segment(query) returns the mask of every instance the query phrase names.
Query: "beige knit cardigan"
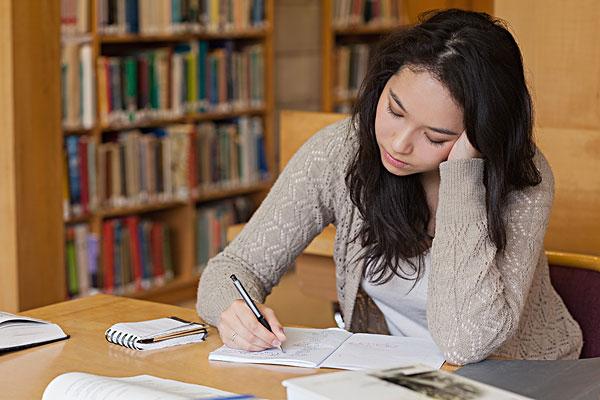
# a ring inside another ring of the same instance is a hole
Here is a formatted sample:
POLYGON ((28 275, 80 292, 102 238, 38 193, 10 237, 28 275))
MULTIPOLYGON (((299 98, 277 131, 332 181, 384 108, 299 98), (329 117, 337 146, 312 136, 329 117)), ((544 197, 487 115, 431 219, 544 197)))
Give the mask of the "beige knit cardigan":
MULTIPOLYGON (((427 316, 429 331, 448 362, 460 365, 481 360, 491 355, 522 359, 552 359, 577 358, 583 345, 580 329, 551 285, 543 241, 553 200, 553 175, 545 157, 538 151, 534 160, 542 176, 542 184, 510 193, 503 217, 506 224, 507 244, 500 253, 488 237, 485 188, 483 182, 484 160, 476 159, 446 161, 440 165, 441 180, 427 296, 427 316)), ((380 311, 359 287, 364 266, 360 259, 361 247, 358 241, 352 241, 362 224, 358 209, 351 203, 344 175, 357 147, 357 135, 348 118, 320 130, 295 154, 277 180, 267 197, 237 238, 208 263, 199 283, 197 311, 206 322, 216 325, 222 312, 239 296, 229 278, 234 272, 255 300, 261 303, 307 245, 330 223, 336 226, 334 252, 338 296, 343 316, 351 330, 387 333, 380 311)))

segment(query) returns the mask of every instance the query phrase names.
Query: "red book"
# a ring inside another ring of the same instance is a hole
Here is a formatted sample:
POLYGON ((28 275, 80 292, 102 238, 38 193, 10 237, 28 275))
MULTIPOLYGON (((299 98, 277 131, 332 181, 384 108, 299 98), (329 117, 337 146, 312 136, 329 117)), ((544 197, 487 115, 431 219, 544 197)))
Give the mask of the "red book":
POLYGON ((136 289, 138 290, 142 288, 141 284, 143 275, 141 259, 141 245, 139 241, 138 228, 139 222, 139 218, 134 216, 126 217, 126 224, 129 234, 130 238, 131 254, 131 261, 133 268, 133 275, 136 289))
POLYGON ((83 211, 83 215, 89 213, 89 196, 88 163, 88 154, 87 150, 88 144, 88 137, 81 137, 78 142, 78 151, 80 160, 79 167, 80 171, 81 197, 81 202, 83 211))
POLYGON ((152 266, 153 264, 154 269, 153 273, 155 278, 160 278, 164 277, 165 271, 164 272, 163 245, 164 240, 161 225, 162 224, 154 222, 151 227, 151 233, 150 231, 152 266))
POLYGON ((106 221, 103 223, 102 236, 102 255, 103 277, 103 285, 106 293, 112 293, 114 286, 114 221, 106 221))

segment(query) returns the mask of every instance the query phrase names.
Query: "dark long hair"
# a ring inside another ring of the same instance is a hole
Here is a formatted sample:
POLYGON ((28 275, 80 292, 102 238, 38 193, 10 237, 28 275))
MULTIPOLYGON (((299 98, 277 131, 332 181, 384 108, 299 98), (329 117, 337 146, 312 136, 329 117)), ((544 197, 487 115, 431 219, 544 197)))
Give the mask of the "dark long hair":
POLYGON ((509 192, 539 184, 541 177, 533 162, 535 147, 532 137, 533 112, 531 98, 525 81, 521 53, 514 39, 500 20, 495 19, 487 14, 452 9, 429 12, 421 16, 419 24, 393 33, 382 41, 371 58, 367 75, 362 84, 353 112, 353 121, 358 130, 358 150, 346 173, 346 181, 352 201, 358 209, 364 222, 355 240, 360 240, 364 249, 362 259, 370 266, 364 273, 372 283, 385 283, 395 275, 417 282, 424 270, 422 253, 430 247, 431 239, 426 232, 430 215, 423 188, 417 175, 397 176, 388 172, 382 164, 374 130, 378 100, 388 80, 404 66, 431 73, 447 88, 464 113, 464 125, 470 142, 484 157, 484 178, 489 238, 501 252, 506 243, 506 228, 501 216, 509 192), (401 260, 408 261, 408 270, 401 268, 401 260), (418 256, 416 264, 410 259, 418 256))

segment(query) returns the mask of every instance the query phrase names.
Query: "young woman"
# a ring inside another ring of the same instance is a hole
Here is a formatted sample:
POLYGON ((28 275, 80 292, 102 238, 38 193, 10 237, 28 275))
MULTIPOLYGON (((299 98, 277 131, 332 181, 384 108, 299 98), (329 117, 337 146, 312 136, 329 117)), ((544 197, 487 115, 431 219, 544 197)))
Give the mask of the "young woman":
POLYGON ((553 177, 549 165, 532 140, 532 105, 524 77, 521 53, 514 39, 502 24, 486 14, 454 10, 427 14, 420 24, 388 36, 374 54, 351 119, 330 126, 317 133, 293 157, 245 229, 224 251, 211 260, 201 279, 198 294, 198 315, 217 326, 223 342, 231 347, 255 351, 275 346, 286 339, 273 310, 261 306, 274 334, 263 328, 240 298, 228 277, 234 272, 256 301, 262 302, 302 250, 330 223, 336 226, 335 252, 337 293, 348 330, 431 338, 451 363, 460 365, 481 360, 492 354, 510 358, 548 359, 577 358, 582 346, 581 332, 550 283, 543 242, 553 198, 553 177))

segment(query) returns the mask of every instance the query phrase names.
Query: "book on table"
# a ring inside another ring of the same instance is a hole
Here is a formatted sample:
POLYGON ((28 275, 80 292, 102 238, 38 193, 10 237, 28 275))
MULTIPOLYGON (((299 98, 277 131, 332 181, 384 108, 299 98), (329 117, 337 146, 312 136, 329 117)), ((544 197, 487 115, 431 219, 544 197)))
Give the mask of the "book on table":
POLYGON ((283 328, 287 339, 283 344, 283 352, 275 348, 257 352, 249 352, 230 348, 223 346, 209 354, 209 360, 249 363, 286 365, 313 368, 318 368, 322 367, 354 370, 384 368, 401 365, 409 365, 417 363, 425 364, 434 369, 440 368, 444 362, 444 356, 432 341, 426 339, 372 334, 353 334, 347 331, 335 328, 325 329, 283 328))
POLYGON ((531 398, 523 396, 450 373, 439 370, 434 370, 424 365, 414 365, 381 370, 361 371, 346 371, 315 375, 307 377, 289 379, 281 383, 287 388, 287 400, 352 400, 367 399, 390 400, 402 399, 409 400, 445 399, 478 400, 526 400, 531 398))
POLYGON ((48 385, 43 393, 42 400, 95 400, 100 399, 123 400, 137 400, 156 399, 167 400, 216 399, 256 399, 251 395, 236 395, 232 393, 205 386, 193 384, 146 375, 127 377, 109 377, 80 372, 70 372, 55 377, 48 385))
POLYGON ((50 322, 34 318, 17 315, 5 312, 0 312, 0 353, 8 352, 57 341, 65 339, 69 337, 58 325, 50 322))

